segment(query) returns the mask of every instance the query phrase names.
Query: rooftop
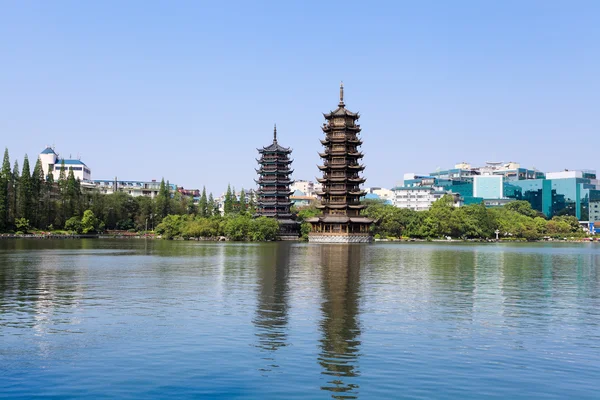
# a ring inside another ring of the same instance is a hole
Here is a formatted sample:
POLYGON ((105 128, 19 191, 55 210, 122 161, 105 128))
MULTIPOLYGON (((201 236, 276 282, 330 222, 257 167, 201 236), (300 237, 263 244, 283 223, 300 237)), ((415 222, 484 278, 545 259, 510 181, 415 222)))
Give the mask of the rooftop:
POLYGON ((54 154, 56 155, 55 151, 49 146, 48 146, 40 153, 43 154, 54 154))

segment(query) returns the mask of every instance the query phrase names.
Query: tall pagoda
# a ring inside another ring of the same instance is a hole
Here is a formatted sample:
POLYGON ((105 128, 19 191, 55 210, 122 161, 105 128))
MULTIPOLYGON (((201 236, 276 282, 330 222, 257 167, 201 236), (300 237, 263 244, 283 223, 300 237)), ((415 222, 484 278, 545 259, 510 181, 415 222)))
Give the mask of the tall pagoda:
POLYGON ((293 160, 289 157, 292 151, 290 148, 285 148, 278 144, 277 137, 277 130, 275 125, 273 140, 272 144, 261 149, 257 149, 260 154, 260 159, 256 159, 260 166, 256 171, 259 175, 259 179, 255 180, 259 187, 256 193, 258 197, 257 202, 257 209, 256 216, 263 216, 276 218, 279 224, 279 240, 285 240, 297 239, 299 235, 299 223, 293 220, 293 216, 290 211, 291 203, 289 197, 291 193, 290 186, 293 182, 290 177, 293 171, 290 167, 293 160))
POLYGON ((340 87, 340 101, 336 110, 324 115, 326 122, 321 126, 326 138, 320 141, 325 149, 320 155, 324 163, 318 167, 323 173, 323 177, 318 180, 322 185, 320 210, 322 208, 322 215, 306 220, 311 223, 310 242, 333 243, 367 243, 372 241, 372 236, 369 229, 374 220, 361 216, 361 211, 366 207, 360 203, 360 198, 366 194, 359 186, 366 181, 359 174, 366 167, 358 162, 364 157, 358 149, 362 142, 358 136, 361 130, 357 122, 360 116, 346 109, 343 97, 343 83, 340 87))

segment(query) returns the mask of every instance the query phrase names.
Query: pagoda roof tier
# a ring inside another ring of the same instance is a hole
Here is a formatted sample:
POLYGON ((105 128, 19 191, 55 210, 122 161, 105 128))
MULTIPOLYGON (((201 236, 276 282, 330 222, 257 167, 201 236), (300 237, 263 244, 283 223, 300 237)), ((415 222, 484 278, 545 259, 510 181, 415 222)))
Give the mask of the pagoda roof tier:
POLYGON ((360 118, 360 117, 359 113, 354 113, 349 110, 346 109, 342 101, 335 110, 328 112, 330 113, 323 113, 324 118, 328 120, 335 117, 350 117, 354 119, 356 119, 360 118))
POLYGON ((349 206, 346 204, 320 204, 322 205, 318 205, 317 208, 324 209, 345 209, 349 206))
POLYGON ((273 159, 271 160, 263 158, 259 158, 261 159, 254 159, 260 164, 272 164, 276 163, 283 164, 289 164, 293 162, 293 159, 285 158, 273 159))
POLYGON ((321 127, 322 131, 326 133, 333 132, 331 131, 338 130, 343 130, 343 129, 355 132, 357 132, 357 133, 361 131, 361 129, 360 125, 356 124, 352 126, 335 127, 326 123, 324 123, 321 127))
POLYGON ((284 184, 288 185, 293 183, 295 181, 293 181, 289 179, 275 179, 271 180, 259 179, 255 179, 255 182, 258 184, 270 184, 274 185, 279 183, 280 184, 284 184))
POLYGON ((273 153, 278 153, 289 154, 293 151, 289 148, 285 148, 277 144, 272 145, 259 150, 257 147, 257 151, 262 154, 273 153))
POLYGON ((325 176, 322 178, 317 178, 317 181, 321 183, 326 183, 330 181, 338 183, 348 180, 347 181, 354 183, 364 183, 366 180, 363 178, 358 177, 356 178, 352 178, 344 176, 340 177, 325 176))
POLYGON ((351 143, 357 145, 357 146, 362 145, 363 142, 359 139, 354 139, 343 137, 335 137, 337 138, 332 138, 320 139, 321 143, 321 144, 326 146, 330 144, 331 143, 344 143, 346 142, 351 143))
POLYGON ((260 189, 255 192, 259 195, 265 195, 269 194, 271 195, 288 196, 293 194, 294 193, 293 191, 285 190, 270 190, 260 189))
POLYGON ((278 144, 277 137, 277 133, 276 124, 274 127, 273 140, 272 144, 261 149, 256 148, 258 152, 262 154, 269 153, 279 153, 288 154, 292 152, 292 150, 293 149, 284 147, 278 144))
POLYGON ((361 165, 348 165, 347 167, 350 169, 361 171, 365 169, 365 165, 363 164, 359 164, 361 165))
POLYGON ((260 200, 256 203, 262 206, 289 206, 293 203, 292 202, 288 201, 287 202, 269 201, 260 201, 260 200))
POLYGON ((288 175, 293 173, 294 170, 289 169, 281 170, 277 169, 273 170, 266 170, 262 168, 260 169, 255 169, 255 171, 259 174, 270 174, 268 175, 275 174, 288 175))
POLYGON ((353 196, 358 196, 362 197, 362 196, 366 195, 366 192, 362 190, 354 191, 352 191, 352 190, 347 193, 353 196))
POLYGON ((316 193, 319 194, 317 195, 323 196, 327 194, 336 195, 342 195, 348 193, 350 193, 345 189, 324 189, 316 193))
POLYGON ((293 215, 291 213, 287 213, 267 212, 260 212, 260 211, 256 213, 261 216, 272 217, 288 219, 286 218, 292 218, 293 215))
POLYGON ((349 205, 348 207, 352 209, 363 209, 367 207, 366 205, 349 205))
POLYGON ((358 171, 361 171, 365 169, 364 165, 350 165, 343 163, 345 164, 336 164, 325 162, 324 165, 317 167, 321 170, 334 169, 344 169, 346 168, 358 171))
POLYGON ((358 158, 356 159, 364 157, 363 153, 359 152, 349 152, 345 150, 335 150, 331 151, 327 150, 323 153, 319 153, 320 157, 323 158, 328 158, 335 155, 343 155, 349 157, 358 158))

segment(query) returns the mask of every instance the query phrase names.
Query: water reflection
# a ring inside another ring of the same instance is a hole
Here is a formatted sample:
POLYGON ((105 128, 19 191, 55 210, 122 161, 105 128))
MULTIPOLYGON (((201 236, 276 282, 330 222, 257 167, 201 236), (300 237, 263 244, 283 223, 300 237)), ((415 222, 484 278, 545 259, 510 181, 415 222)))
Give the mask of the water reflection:
POLYGON ((266 371, 278 367, 273 354, 278 349, 287 345, 288 305, 288 287, 291 244, 287 243, 265 245, 260 248, 259 261, 257 266, 258 298, 256 311, 253 322, 257 330, 257 346, 268 354, 263 358, 271 364, 263 369, 266 371))
POLYGON ((352 399, 357 397, 359 385, 355 383, 353 378, 359 375, 358 363, 360 342, 359 303, 360 270, 361 265, 363 246, 359 245, 321 245, 322 302, 321 306, 322 318, 320 325, 322 336, 320 343, 320 352, 318 360, 323 369, 321 373, 329 377, 321 389, 332 392, 332 398, 352 399))

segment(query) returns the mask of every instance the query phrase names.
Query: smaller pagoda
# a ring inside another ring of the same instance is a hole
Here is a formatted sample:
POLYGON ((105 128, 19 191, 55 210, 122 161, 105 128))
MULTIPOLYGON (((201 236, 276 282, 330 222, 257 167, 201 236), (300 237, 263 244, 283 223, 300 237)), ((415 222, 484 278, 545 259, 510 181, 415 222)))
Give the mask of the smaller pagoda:
POLYGON ((272 145, 258 149, 261 158, 256 160, 260 166, 256 171, 260 178, 254 181, 258 184, 256 210, 256 217, 264 216, 277 219, 279 226, 279 233, 278 238, 281 240, 296 240, 299 236, 299 223, 295 221, 290 210, 291 205, 290 196, 291 195, 290 186, 293 182, 290 177, 293 171, 290 168, 293 160, 289 158, 292 150, 279 145, 277 139, 277 130, 275 125, 272 145))

